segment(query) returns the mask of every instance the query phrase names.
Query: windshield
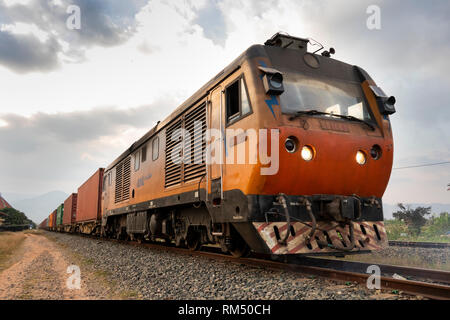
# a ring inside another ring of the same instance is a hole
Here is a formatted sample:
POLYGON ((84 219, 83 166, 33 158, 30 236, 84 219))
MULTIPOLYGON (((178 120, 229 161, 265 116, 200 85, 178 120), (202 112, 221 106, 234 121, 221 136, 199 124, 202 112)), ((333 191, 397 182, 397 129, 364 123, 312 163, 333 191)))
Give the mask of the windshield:
POLYGON ((281 103, 281 108, 283 113, 295 113, 299 111, 317 110, 317 111, 348 116, 352 116, 365 121, 372 119, 366 105, 360 85, 358 83, 330 80, 315 79, 301 75, 287 74, 284 78, 283 84, 285 89, 284 93, 280 95, 281 103))

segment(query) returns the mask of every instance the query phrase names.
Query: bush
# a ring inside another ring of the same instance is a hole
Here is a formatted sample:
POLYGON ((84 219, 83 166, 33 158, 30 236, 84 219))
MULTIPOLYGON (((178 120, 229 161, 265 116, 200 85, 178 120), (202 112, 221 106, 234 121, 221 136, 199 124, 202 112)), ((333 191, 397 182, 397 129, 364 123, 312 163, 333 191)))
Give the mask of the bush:
POLYGON ((385 224, 387 235, 389 240, 419 241, 446 242, 450 242, 450 238, 444 236, 450 229, 450 217, 449 213, 445 212, 436 217, 433 216, 425 221, 425 225, 420 228, 420 233, 412 232, 406 221, 397 219, 395 220, 386 220, 385 224), (406 233, 408 235, 406 237, 401 235, 402 233, 406 233))
POLYGON ((450 217, 449 213, 445 212, 444 212, 439 215, 439 217, 431 217, 427 222, 427 223, 422 229, 424 236, 440 236, 446 234, 450 229, 450 217))
POLYGON ((408 234, 408 227, 404 221, 400 220, 386 220, 385 223, 386 230, 388 238, 388 239, 393 240, 398 240, 401 238, 405 238, 401 236, 403 235, 401 234, 408 234))
POLYGON ((31 225, 35 228, 35 224, 29 219, 27 217, 24 213, 17 210, 13 208, 4 208, 0 210, 0 211, 6 214, 6 217, 4 217, 4 225, 23 225, 27 224, 31 225))

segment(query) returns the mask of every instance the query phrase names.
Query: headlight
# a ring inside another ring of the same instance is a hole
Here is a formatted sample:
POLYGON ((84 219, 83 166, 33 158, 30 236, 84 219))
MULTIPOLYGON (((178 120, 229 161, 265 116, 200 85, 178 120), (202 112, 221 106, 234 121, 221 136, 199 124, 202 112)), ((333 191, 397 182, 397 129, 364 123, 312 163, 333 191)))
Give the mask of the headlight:
POLYGON ((378 145, 374 145, 370 151, 370 154, 372 158, 376 160, 380 159, 382 154, 382 150, 380 146, 378 145))
POLYGON ((297 149, 298 142, 297 138, 290 136, 292 137, 288 137, 285 142, 285 146, 286 150, 290 153, 294 153, 297 149))
POLYGON ((309 161, 313 159, 314 155, 314 150, 309 146, 304 146, 302 149, 301 154, 302 158, 306 161, 309 161))
POLYGON ((361 165, 364 165, 366 162, 366 156, 364 152, 360 150, 356 154, 356 162, 361 165))

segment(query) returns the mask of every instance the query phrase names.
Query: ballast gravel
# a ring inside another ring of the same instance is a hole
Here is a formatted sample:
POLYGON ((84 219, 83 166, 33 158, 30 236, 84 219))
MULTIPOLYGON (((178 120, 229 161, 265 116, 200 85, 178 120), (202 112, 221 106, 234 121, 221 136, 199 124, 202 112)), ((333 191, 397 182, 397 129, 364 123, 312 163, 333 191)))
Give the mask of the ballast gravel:
POLYGON ((450 271, 450 248, 429 248, 411 247, 391 246, 379 251, 361 255, 347 256, 344 258, 335 258, 341 260, 359 261, 368 263, 379 264, 389 264, 403 266, 450 271))
POLYGON ((422 267, 426 267, 434 269, 443 269, 445 270, 449 268, 450 258, 450 248, 430 248, 408 247, 391 246, 380 252, 373 253, 374 258, 378 259, 382 259, 384 257, 397 258, 400 262, 404 262, 409 265, 413 266, 422 267))
POLYGON ((81 277, 83 282, 83 268, 87 268, 89 273, 100 274, 105 277, 109 284, 114 284, 115 296, 121 296, 127 299, 186 299, 191 300, 214 299, 238 300, 242 299, 275 300, 285 299, 294 300, 317 300, 394 299, 417 299, 422 297, 414 297, 401 293, 393 293, 389 291, 369 290, 363 285, 339 282, 283 271, 276 271, 263 268, 211 259, 206 257, 181 254, 168 251, 130 245, 99 239, 86 238, 81 236, 56 233, 46 233, 47 237, 79 257, 88 262, 81 265, 81 277))

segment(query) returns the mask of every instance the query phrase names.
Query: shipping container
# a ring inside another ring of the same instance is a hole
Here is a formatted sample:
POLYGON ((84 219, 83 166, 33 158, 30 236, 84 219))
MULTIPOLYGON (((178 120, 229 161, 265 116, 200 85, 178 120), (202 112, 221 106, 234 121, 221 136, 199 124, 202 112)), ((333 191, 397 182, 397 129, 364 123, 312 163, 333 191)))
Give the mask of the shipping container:
POLYGON ((64 204, 60 204, 57 209, 56 226, 62 225, 63 223, 64 208, 64 204))
POLYGON ((77 193, 73 193, 65 200, 64 205, 63 225, 69 225, 74 223, 75 222, 77 206, 77 193))
POLYGON ((48 218, 44 219, 39 225, 39 229, 45 229, 47 226, 48 218))
POLYGON ((78 188, 76 222, 80 222, 96 220, 101 220, 101 201, 102 185, 104 169, 102 168, 96 171, 83 185, 78 188))
POLYGON ((56 222, 57 214, 57 210, 54 210, 52 214, 52 228, 56 228, 56 222))
POLYGON ((48 226, 50 229, 54 227, 55 227, 56 221, 56 210, 50 214, 48 220, 49 220, 48 222, 48 226))

